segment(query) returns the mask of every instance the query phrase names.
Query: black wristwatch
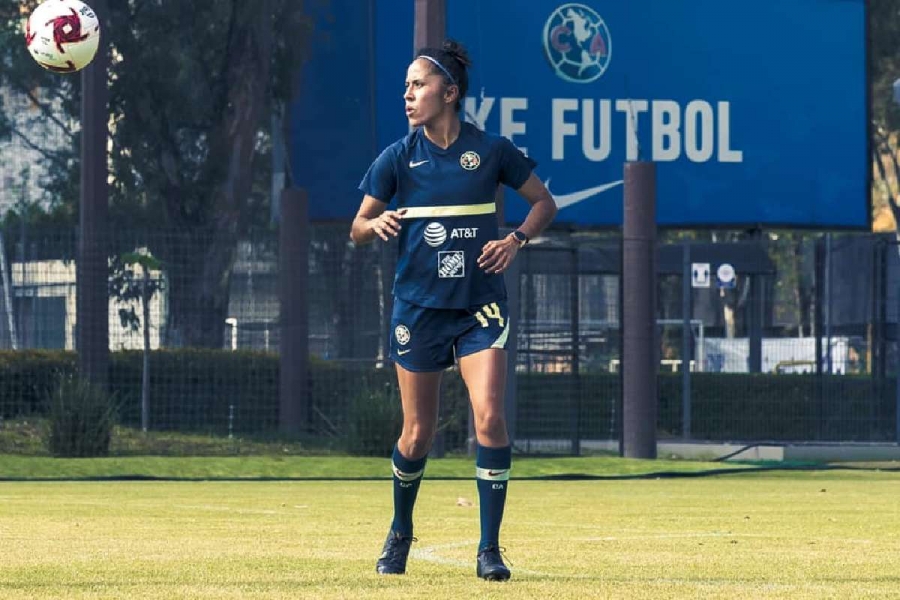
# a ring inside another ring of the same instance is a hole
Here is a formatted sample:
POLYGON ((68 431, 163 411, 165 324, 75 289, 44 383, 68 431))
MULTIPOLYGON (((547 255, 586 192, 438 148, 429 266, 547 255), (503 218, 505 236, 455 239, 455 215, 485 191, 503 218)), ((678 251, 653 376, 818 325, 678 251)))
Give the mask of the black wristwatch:
POLYGON ((518 241, 520 248, 526 245, 530 240, 527 235, 519 230, 516 230, 512 232, 513 237, 518 241))

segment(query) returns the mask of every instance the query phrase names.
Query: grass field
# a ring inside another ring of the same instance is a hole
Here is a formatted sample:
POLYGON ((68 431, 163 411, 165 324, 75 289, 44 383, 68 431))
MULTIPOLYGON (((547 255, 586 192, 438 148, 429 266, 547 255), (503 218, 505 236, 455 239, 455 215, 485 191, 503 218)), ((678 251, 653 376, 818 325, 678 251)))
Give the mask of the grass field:
MULTIPOLYGON (((266 598, 644 598, 897 598, 900 590, 900 474, 894 472, 832 470, 748 472, 706 477, 579 481, 513 480, 503 535, 514 578, 506 584, 481 582, 473 575, 478 526, 477 497, 473 481, 425 479, 417 508, 417 538, 406 577, 379 577, 373 567, 391 515, 389 481, 9 481, 0 483, 0 599, 44 598, 266 598)), ((517 461, 524 473, 570 472, 578 463, 598 476, 701 470, 717 464, 606 459, 517 461)), ((385 464, 351 459, 287 462, 289 472, 310 474, 317 470, 360 477, 381 475, 385 464)), ((0 456, 0 475, 15 469, 40 468, 48 478, 76 463, 0 456)), ((463 459, 429 462, 428 473, 454 477, 473 468, 463 459)), ((109 462, 84 460, 82 470, 101 476, 111 470, 109 462)), ((210 465, 200 471, 234 477, 233 467, 210 465)), ((143 463, 146 472, 159 474, 160 464, 143 463)))

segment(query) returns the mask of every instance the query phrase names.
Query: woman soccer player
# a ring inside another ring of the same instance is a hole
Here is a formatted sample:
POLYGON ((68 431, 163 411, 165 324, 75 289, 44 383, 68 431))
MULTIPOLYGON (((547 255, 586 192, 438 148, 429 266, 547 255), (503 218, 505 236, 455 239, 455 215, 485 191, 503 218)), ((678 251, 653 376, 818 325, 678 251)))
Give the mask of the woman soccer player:
POLYGON ((471 400, 477 440, 476 478, 480 504, 481 536, 477 557, 477 575, 487 580, 505 580, 511 576, 500 555, 499 533, 506 497, 512 454, 505 422, 504 401, 509 324, 503 275, 520 248, 552 222, 557 210, 551 195, 532 171, 535 163, 521 153, 507 138, 483 132, 459 119, 461 100, 467 92, 469 59, 464 47, 450 40, 440 48, 423 48, 407 69, 404 100, 411 133, 386 148, 370 167, 359 187, 365 195, 349 236, 358 244, 399 236, 399 256, 394 286, 390 357, 396 363, 403 413, 403 430, 393 452, 394 519, 376 567, 381 574, 404 574, 413 534, 412 512, 436 428, 441 374, 457 360, 471 400), (532 207, 519 229, 500 240, 494 196, 500 182, 518 191, 532 207), (393 197, 397 198, 397 210, 385 210, 393 197))

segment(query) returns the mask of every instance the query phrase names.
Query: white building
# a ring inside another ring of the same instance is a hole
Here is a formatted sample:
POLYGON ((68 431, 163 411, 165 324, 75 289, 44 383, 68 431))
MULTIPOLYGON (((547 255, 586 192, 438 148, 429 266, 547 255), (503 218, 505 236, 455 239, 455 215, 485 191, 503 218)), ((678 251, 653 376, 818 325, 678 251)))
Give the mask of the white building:
MULTIPOLYGON (((12 306, 11 312, 0 294, 0 348, 53 348, 74 350, 76 337, 76 265, 74 261, 52 260, 38 260, 25 263, 16 262, 8 263, 9 273, 0 279, 0 289, 7 277, 11 284, 10 302, 12 306)), ((134 331, 122 325, 119 311, 132 309, 143 320, 143 309, 140 301, 124 302, 109 298, 109 329, 110 351, 143 349, 143 334, 141 329, 134 331)), ((165 295, 156 293, 150 302, 150 349, 158 349, 160 345, 160 328, 165 316, 165 295)), ((140 265, 134 265, 135 276, 139 278, 143 275, 140 265)), ((161 274, 157 271, 151 271, 151 278, 158 279, 161 274)))
MULTIPOLYGON (((0 218, 20 203, 31 205, 37 203, 47 208, 51 200, 44 191, 44 183, 49 171, 48 159, 35 147, 52 150, 57 149, 70 142, 68 135, 51 119, 45 116, 37 106, 24 95, 5 88, 0 88, 0 102, 6 115, 13 120, 15 128, 21 135, 14 132, 10 138, 0 140, 0 218)), ((56 119, 65 119, 59 110, 56 119)), ((66 123, 70 127, 77 128, 77 123, 66 123)))

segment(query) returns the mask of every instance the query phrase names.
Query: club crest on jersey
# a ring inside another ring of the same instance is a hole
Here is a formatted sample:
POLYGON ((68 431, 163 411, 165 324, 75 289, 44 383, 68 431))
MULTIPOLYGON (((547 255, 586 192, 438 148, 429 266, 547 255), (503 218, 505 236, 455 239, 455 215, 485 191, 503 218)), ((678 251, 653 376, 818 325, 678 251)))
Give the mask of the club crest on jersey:
POLYGON ((432 247, 437 247, 443 244, 447 238, 447 230, 440 222, 431 222, 425 227, 424 238, 427 244, 432 247))
POLYGON ((438 254, 438 274, 439 278, 461 278, 465 277, 465 262, 464 251, 440 251, 438 254))
POLYGON ((409 343, 411 337, 409 329, 403 324, 398 324, 394 331, 395 337, 397 341, 401 346, 405 345, 409 343))
POLYGON ((480 156, 476 152, 472 151, 466 151, 461 155, 460 160, 460 164, 464 169, 469 170, 474 170, 478 168, 480 164, 480 156))

